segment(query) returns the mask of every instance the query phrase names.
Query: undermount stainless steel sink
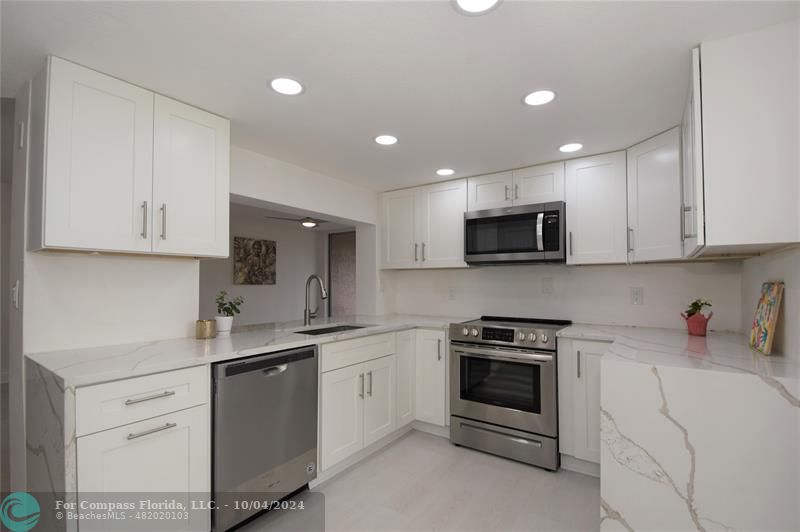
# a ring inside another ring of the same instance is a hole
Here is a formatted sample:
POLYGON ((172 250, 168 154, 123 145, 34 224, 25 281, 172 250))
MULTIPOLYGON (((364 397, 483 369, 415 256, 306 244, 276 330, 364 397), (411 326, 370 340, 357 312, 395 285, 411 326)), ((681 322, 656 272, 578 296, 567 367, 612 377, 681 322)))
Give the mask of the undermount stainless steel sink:
POLYGON ((338 325, 336 326, 332 326, 314 329, 307 330, 295 331, 299 334, 316 335, 328 334, 364 328, 366 326, 352 325, 338 325))

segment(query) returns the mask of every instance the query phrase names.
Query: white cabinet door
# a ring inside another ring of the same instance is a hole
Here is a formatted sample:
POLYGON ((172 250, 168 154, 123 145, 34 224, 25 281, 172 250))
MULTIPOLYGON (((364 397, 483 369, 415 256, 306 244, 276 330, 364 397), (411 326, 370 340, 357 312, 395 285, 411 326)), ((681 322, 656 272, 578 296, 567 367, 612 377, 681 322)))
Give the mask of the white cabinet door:
POLYGON ((470 211, 506 207, 513 205, 512 195, 513 179, 511 171, 497 173, 467 178, 468 194, 468 210, 470 211))
POLYGON ((683 252, 682 247, 681 220, 683 213, 681 198, 680 128, 676 127, 632 147, 627 150, 627 174, 629 241, 629 262, 638 262, 681 259, 683 252))
POLYGON ((567 217, 567 263, 573 264, 625 263, 627 259, 627 205, 626 182, 626 155, 624 151, 566 161, 566 188, 565 192, 567 217))
MULTIPOLYGON (((137 252, 151 251, 153 116, 153 93, 117 79, 57 58, 49 58, 46 130, 46 174, 32 181, 32 197, 43 200, 43 205, 32 208, 38 219, 34 227, 41 228, 41 234, 31 235, 32 248, 46 247, 137 252)), ((45 106, 44 95, 39 105, 45 106)))
POLYGON ((688 97, 684 111, 682 123, 683 201, 683 257, 694 257, 705 246, 704 199, 703 168, 702 161, 702 122, 700 80, 700 56, 699 49, 694 49, 692 53, 692 67, 688 97))
MULTIPOLYGON (((81 437, 77 441, 77 482, 80 492, 87 494, 109 492, 150 493, 168 492, 192 495, 210 492, 210 437, 209 424, 210 416, 208 406, 204 405, 81 437)), ((190 514, 203 522, 190 523, 186 530, 208 529, 208 514, 190 514)))
POLYGON ((229 120, 156 94, 155 105, 153 178, 153 204, 154 222, 153 248, 157 253, 196 256, 227 257, 229 253, 229 120))
POLYGON ((397 376, 396 397, 397 408, 396 410, 397 426, 401 427, 415 420, 415 408, 414 404, 415 388, 415 371, 416 331, 412 330, 397 332, 396 349, 397 376))
POLYGON ((420 245, 420 265, 427 268, 448 267, 466 267, 464 260, 464 216, 467 201, 466 180, 462 179, 428 186, 417 189, 415 201, 415 236, 420 245))
POLYGON ((446 348, 445 335, 444 331, 417 330, 416 355, 415 403, 416 419, 422 421, 440 426, 444 426, 446 422, 445 401, 446 395, 446 348))
POLYGON ((365 383, 364 410, 364 447, 391 433, 396 427, 396 358, 394 354, 364 363, 363 368, 365 383))
POLYGON ((320 467, 323 471, 360 450, 363 446, 364 398, 364 364, 358 364, 321 374, 321 402, 320 467))
POLYGON ((560 201, 564 200, 565 167, 563 162, 559 162, 525 168, 513 171, 513 205, 521 205, 560 201))
POLYGON ((573 403, 574 412, 573 449, 575 457, 596 463, 600 463, 600 360, 609 344, 605 342, 597 342, 572 340, 575 357, 575 381, 573 403))
POLYGON ((415 268, 419 263, 419 244, 415 239, 415 208, 414 203, 416 193, 413 189, 385 193, 382 197, 382 217, 383 221, 382 242, 382 267, 386 269, 397 268, 415 268))

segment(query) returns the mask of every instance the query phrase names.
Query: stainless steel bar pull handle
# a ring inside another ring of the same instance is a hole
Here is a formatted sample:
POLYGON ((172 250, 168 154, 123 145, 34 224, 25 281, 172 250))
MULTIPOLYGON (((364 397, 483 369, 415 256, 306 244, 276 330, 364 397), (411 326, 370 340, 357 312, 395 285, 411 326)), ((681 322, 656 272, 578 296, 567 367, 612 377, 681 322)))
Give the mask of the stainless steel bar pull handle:
POLYGON ((143 217, 142 220, 142 228, 141 237, 145 239, 147 238, 148 222, 148 202, 144 201, 142 204, 143 217))
POLYGON ((269 377, 280 374, 286 371, 288 367, 288 364, 281 364, 279 365, 270 367, 263 370, 265 376, 269 377))
POLYGON ((505 200, 509 200, 510 199, 509 195, 510 191, 510 189, 509 185, 505 185, 505 200))
POLYGON ((373 393, 373 372, 369 370, 368 374, 369 378, 369 387, 367 393, 371 397, 373 393))
POLYGON ((628 251, 633 253, 634 249, 633 243, 634 237, 634 229, 630 227, 628 227, 628 251))
POLYGON ((359 375, 360 383, 360 390, 359 395, 363 400, 364 396, 364 375, 363 373, 359 375))
POLYGON ((419 259, 418 258, 418 243, 415 243, 414 246, 414 259, 416 263, 419 259))
POLYGON ((581 377, 581 352, 579 349, 577 352, 577 378, 580 379, 581 377))
POLYGON ((157 399, 164 398, 176 395, 176 391, 166 391, 156 394, 140 398, 126 400, 124 404, 128 406, 157 399))
POLYGON ((437 339, 437 360, 441 360, 442 358, 442 349, 441 351, 442 345, 442 341, 441 339, 437 339))
POLYGON ((569 235, 569 255, 572 256, 573 254, 573 234, 570 230, 569 235))
POLYGON ((173 428, 177 427, 177 423, 166 423, 165 425, 137 433, 129 433, 126 440, 131 440, 173 428))
POLYGON ((426 249, 426 245, 423 241, 422 246, 422 254, 421 256, 423 263, 426 259, 426 255, 425 251, 426 249))
POLYGON ((22 150, 25 146, 25 127, 26 125, 24 121, 23 121, 18 124, 19 131, 18 144, 17 146, 18 150, 22 150))
POLYGON ((167 236, 167 206, 164 202, 161 207, 161 234, 160 236, 162 240, 166 240, 167 236))
POLYGON ((514 200, 520 199, 519 198, 519 186, 518 184, 514 184, 514 200))
POLYGON ((544 251, 543 234, 543 222, 544 212, 537 213, 536 229, 537 251, 544 251))

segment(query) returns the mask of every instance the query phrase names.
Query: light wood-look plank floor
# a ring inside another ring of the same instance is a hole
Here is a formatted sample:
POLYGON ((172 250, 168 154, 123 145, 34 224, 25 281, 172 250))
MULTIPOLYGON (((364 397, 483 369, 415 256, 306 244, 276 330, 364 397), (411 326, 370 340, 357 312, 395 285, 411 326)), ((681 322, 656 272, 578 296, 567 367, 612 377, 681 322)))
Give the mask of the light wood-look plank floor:
MULTIPOLYGON (((413 430, 401 439, 311 491, 299 496, 313 505, 322 506, 324 497, 324 529, 328 531, 448 530, 485 531, 524 530, 549 531, 594 531, 599 529, 600 511, 599 479, 564 470, 554 473, 469 449, 454 446, 446 439, 413 430)), ((321 528, 323 512, 319 510, 315 525, 292 523, 291 519, 266 514, 240 530, 248 532, 321 528)))

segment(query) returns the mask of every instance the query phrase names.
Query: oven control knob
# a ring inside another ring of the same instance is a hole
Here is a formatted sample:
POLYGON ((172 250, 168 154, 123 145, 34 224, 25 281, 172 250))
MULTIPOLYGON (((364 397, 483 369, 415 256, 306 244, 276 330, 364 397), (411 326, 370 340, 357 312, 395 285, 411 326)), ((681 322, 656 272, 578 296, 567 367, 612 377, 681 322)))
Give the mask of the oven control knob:
POLYGON ((520 331, 517 336, 518 340, 520 341, 524 341, 526 337, 526 334, 522 331, 520 331))
POLYGON ((529 333, 528 336, 528 341, 531 342, 535 342, 536 340, 536 334, 534 333, 529 333))
POLYGON ((541 342, 546 343, 547 343, 549 338, 546 334, 542 334, 540 337, 541 342))
POLYGON ((479 333, 478 329, 474 328, 470 330, 470 332, 473 337, 477 337, 479 333))
POLYGON ((463 328, 462 331, 461 330, 463 336, 469 336, 470 331, 469 330, 468 328, 463 328))

